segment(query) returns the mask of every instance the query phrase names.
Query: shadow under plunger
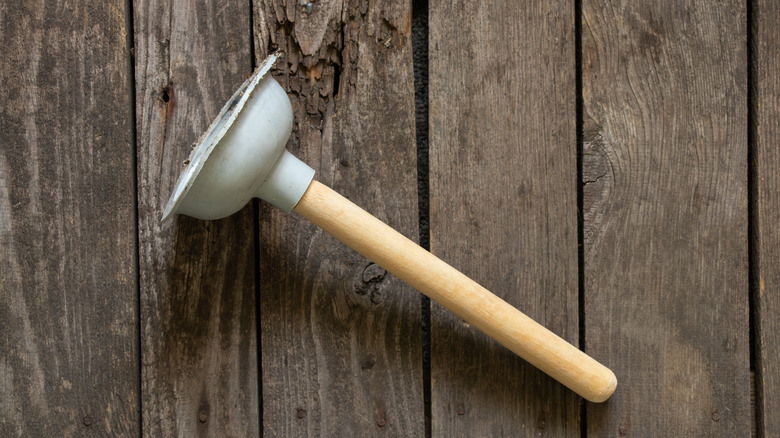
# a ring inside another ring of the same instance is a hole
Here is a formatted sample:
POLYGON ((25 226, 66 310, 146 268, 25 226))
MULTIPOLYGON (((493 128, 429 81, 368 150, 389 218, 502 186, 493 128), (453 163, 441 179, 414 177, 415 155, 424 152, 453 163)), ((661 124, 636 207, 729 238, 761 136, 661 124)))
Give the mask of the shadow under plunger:
POLYGON ((288 213, 293 210, 358 252, 428 296, 589 401, 602 402, 609 398, 616 388, 617 380, 613 372, 478 284, 326 186, 313 180, 314 170, 284 149, 292 128, 293 112, 285 91, 268 73, 278 56, 271 55, 228 101, 193 151, 188 167, 182 175, 164 211, 163 220, 177 213, 204 219, 219 219, 237 212, 253 197, 259 197, 288 213))

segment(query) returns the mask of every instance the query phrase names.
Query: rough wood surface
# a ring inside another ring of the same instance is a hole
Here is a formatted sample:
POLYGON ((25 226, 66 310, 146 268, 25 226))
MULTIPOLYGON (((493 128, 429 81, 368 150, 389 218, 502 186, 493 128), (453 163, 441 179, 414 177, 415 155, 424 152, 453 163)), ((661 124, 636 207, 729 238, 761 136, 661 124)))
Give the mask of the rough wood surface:
MULTIPOLYGON (((433 0, 430 5, 430 211, 432 252, 576 346, 578 335, 576 150, 574 11, 572 2, 538 2, 520 7, 512 2, 453 4, 433 0)), ((553 436, 579 436, 578 396, 439 307, 434 305, 431 336, 432 436, 496 436, 549 434, 553 436)))
POLYGON ((161 223, 162 210, 190 152, 190 145, 197 140, 224 103, 251 72, 250 11, 249 1, 212 1, 195 3, 149 0, 135 3, 135 26, 141 306, 143 434, 147 436, 250 436, 259 434, 259 406, 256 323, 253 214, 250 207, 227 219, 210 222, 181 217, 161 223))
POLYGON ((639 2, 584 0, 582 21, 584 122, 583 190, 584 198, 586 352, 605 360, 618 375, 618 389, 608 404, 587 406, 588 434, 655 436, 745 436, 750 433, 748 315, 747 216, 746 14, 744 2, 667 1, 639 2))
MULTIPOLYGON (((263 403, 263 429, 268 436, 422 436, 424 432, 419 294, 294 213, 287 217, 263 203, 260 216, 260 278, 263 403)), ((274 73, 291 97, 296 119, 288 149, 316 169, 318 179, 412 239, 417 237, 416 177, 411 40, 411 11, 409 2, 315 1, 308 7, 296 1, 256 1, 255 24, 257 60, 276 49, 285 52, 274 73)))
POLYGON ((136 297, 131 82, 124 1, 85 1, 80 3, 34 1, 0 3, 0 198, 0 436, 133 436, 139 433, 139 392, 136 297))
POLYGON ((780 75, 777 70, 780 62, 780 5, 776 2, 763 0, 753 2, 753 40, 754 44, 753 97, 755 116, 754 135, 754 154, 756 172, 753 189, 757 203, 752 212, 758 217, 756 233, 752 238, 756 239, 757 258, 754 272, 758 278, 754 278, 758 292, 754 302, 757 307, 757 331, 756 365, 757 369, 758 429, 764 437, 780 436, 780 343, 780 259, 780 146, 780 75))

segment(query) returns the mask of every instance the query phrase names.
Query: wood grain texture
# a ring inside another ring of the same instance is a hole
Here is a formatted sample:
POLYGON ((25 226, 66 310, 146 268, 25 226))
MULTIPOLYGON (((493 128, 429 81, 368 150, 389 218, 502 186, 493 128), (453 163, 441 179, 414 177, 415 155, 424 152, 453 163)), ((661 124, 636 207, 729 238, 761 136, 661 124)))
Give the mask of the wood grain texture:
POLYGON ((753 77, 754 141, 755 177, 753 189, 756 203, 752 213, 757 216, 756 239, 757 258, 754 272, 757 276, 758 294, 753 301, 757 307, 757 346, 756 351, 758 414, 758 429, 764 437, 780 436, 780 377, 780 268, 780 231, 778 227, 780 223, 780 146, 780 75, 778 71, 780 58, 780 3, 760 0, 753 2, 753 77))
POLYGON ((135 257, 131 77, 124 1, 45 2, 34 1, 0 3, 0 203, 0 436, 81 436, 90 433, 106 436, 133 436, 139 433, 139 397, 135 257))
MULTIPOLYGON (((494 2, 490 4, 430 2, 430 211, 432 252, 570 342, 577 344, 578 334, 576 148, 574 12, 572 2, 532 2, 521 7, 512 2, 494 2)), ((552 436, 579 436, 578 396, 441 308, 434 305, 431 330, 432 436, 528 436, 547 433, 552 436)))
POLYGON ((251 206, 224 220, 210 222, 181 217, 161 223, 162 210, 190 152, 190 145, 198 139, 226 101, 251 72, 249 1, 210 1, 197 3, 148 0, 135 3, 135 24, 140 257, 143 408, 143 433, 147 436, 250 436, 259 434, 259 408, 255 290, 254 283, 254 236, 251 206))
POLYGON ((584 120, 583 191, 584 199, 586 351, 611 365, 620 383, 609 404, 587 406, 588 434, 655 436, 744 436, 750 434, 748 315, 747 216, 746 15, 744 2, 660 1, 651 3, 602 0, 584 0, 583 5, 583 78, 584 120))
MULTIPOLYGON (((264 203, 261 208, 260 254, 263 399, 263 430, 267 436, 422 436, 424 432, 419 294, 294 213, 287 217, 264 203)), ((288 149, 317 170, 316 177, 408 237, 417 239, 417 197, 411 44, 411 11, 409 2, 315 1, 310 9, 296 1, 255 1, 256 59, 279 49, 285 53, 273 73, 290 95, 296 118, 288 149)))

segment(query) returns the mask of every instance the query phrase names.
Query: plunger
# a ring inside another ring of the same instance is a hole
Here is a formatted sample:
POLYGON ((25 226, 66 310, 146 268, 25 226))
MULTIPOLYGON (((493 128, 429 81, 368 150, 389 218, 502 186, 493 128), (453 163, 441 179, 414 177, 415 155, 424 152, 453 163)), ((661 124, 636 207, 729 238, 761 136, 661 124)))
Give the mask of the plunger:
POLYGON ((612 371, 449 265, 323 184, 314 180, 314 170, 286 150, 285 145, 291 133, 293 118, 292 107, 284 89, 268 74, 278 55, 271 55, 241 86, 223 108, 192 152, 189 165, 180 178, 164 211, 163 219, 179 214, 210 220, 226 217, 238 211, 252 198, 258 197, 289 213, 292 209, 347 245, 423 293, 589 401, 604 402, 614 391, 618 380, 612 371))

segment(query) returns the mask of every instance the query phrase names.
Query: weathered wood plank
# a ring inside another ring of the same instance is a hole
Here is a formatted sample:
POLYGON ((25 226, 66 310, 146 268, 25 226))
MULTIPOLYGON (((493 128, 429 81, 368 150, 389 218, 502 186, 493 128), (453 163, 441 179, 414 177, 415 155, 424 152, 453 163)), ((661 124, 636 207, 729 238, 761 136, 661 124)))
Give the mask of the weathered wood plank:
POLYGON ((602 359, 616 371, 618 389, 608 404, 587 406, 588 433, 651 436, 743 436, 750 433, 749 390, 747 223, 746 11, 744 2, 667 1, 643 2, 585 0, 583 4, 584 189, 585 285, 586 351, 602 359))
MULTIPOLYGON (((578 332, 575 60, 574 11, 572 1, 536 2, 520 7, 513 2, 473 3, 430 2, 430 209, 431 251, 575 345, 578 332)), ((578 396, 436 305, 432 312, 431 359, 433 436, 579 435, 578 396)))
MULTIPOLYGON (((266 435, 295 436, 422 436, 424 432, 419 294, 295 214, 286 216, 264 204, 260 214, 263 425, 266 435)), ((274 49, 285 52, 274 74, 291 96, 296 120, 288 149, 315 168, 317 178, 412 239, 417 235, 416 173, 411 42, 411 11, 409 2, 316 1, 304 6, 297 1, 256 1, 255 18, 258 60, 274 49)))
POLYGON ((780 268, 780 228, 780 151, 780 75, 778 71, 780 60, 780 4, 772 1, 758 0, 753 2, 753 40, 754 44, 753 97, 755 119, 754 130, 755 163, 756 169, 754 190, 757 203, 752 211, 758 217, 756 235, 757 263, 754 271, 757 275, 758 294, 754 302, 757 307, 757 340, 756 363, 757 369, 758 427, 764 437, 780 436, 780 377, 780 268))
POLYGON ((190 145, 197 140, 226 100, 251 72, 250 11, 249 1, 212 1, 195 3, 148 0, 135 3, 139 208, 143 409, 143 433, 148 436, 251 436, 259 433, 259 408, 256 318, 254 290, 254 236, 251 206, 226 220, 210 222, 181 217, 161 224, 161 212, 190 152, 190 145))
POLYGON ((134 215, 132 95, 125 1, 49 2, 1 2, 0 7, 0 198, 0 436, 80 436, 89 433, 106 436, 131 436, 139 434, 139 395, 134 215))

